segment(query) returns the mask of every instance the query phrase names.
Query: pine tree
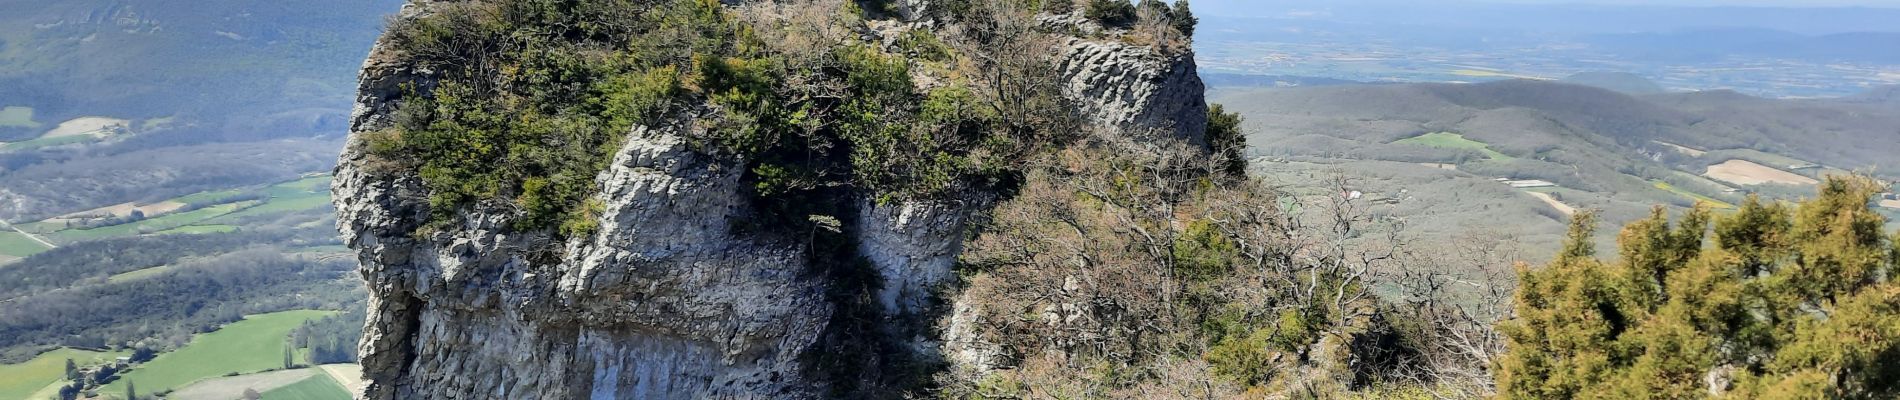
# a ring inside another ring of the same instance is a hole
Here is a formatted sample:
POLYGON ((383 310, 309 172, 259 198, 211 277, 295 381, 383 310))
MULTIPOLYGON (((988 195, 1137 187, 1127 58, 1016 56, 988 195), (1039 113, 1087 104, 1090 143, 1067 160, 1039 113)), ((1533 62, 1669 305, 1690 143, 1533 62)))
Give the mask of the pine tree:
POLYGON ((78 369, 73 359, 67 357, 65 364, 65 375, 67 380, 71 380, 78 381, 78 369))
POLYGON ((294 367, 293 350, 287 342, 283 350, 283 361, 284 369, 290 369, 294 367))
POLYGON ((1815 398, 1888 399, 1900 394, 1900 314, 1900 244, 1881 229, 1886 220, 1869 209, 1869 199, 1876 190, 1871 179, 1833 178, 1822 184, 1819 196, 1791 207, 1750 198, 1732 215, 1715 217, 1703 207, 1690 212, 1672 227, 1663 209, 1625 227, 1618 239, 1620 260, 1610 265, 1594 259, 1587 213, 1577 219, 1562 253, 1544 269, 1523 269, 1516 304, 1517 317, 1500 325, 1509 350, 1498 364, 1498 389, 1501 398, 1691 398, 1721 395, 1736 398, 1815 398))
POLYGON ((1189 7, 1188 0, 1174 0, 1173 9, 1169 14, 1172 22, 1176 30, 1181 33, 1183 37, 1192 38, 1198 23, 1198 18, 1194 16, 1189 7))
POLYGON ((138 398, 136 391, 134 382, 128 381, 126 388, 126 400, 137 400, 138 398))

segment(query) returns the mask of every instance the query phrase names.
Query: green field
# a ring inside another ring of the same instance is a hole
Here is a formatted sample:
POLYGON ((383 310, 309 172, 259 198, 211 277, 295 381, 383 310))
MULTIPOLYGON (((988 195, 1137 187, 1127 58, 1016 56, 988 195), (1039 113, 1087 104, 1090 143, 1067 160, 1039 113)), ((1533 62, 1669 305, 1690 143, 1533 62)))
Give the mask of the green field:
POLYGON ((33 120, 34 114, 34 109, 30 107, 12 106, 8 106, 0 109, 0 127, 15 127, 38 128, 41 124, 33 120))
POLYGON ((262 394, 261 399, 268 400, 347 400, 352 398, 350 391, 330 377, 327 373, 319 373, 296 383, 267 391, 262 394))
POLYGON ((279 183, 271 186, 266 191, 273 196, 290 195, 313 192, 328 192, 332 177, 326 174, 302 178, 297 180, 279 183))
POLYGON ((217 217, 205 222, 218 223, 233 223, 245 218, 262 215, 271 215, 317 208, 331 204, 331 200, 327 193, 307 194, 297 197, 274 197, 264 204, 217 217))
POLYGON ((161 231, 184 226, 197 224, 206 220, 256 205, 258 201, 245 201, 211 206, 192 211, 172 213, 136 222, 88 229, 72 229, 59 231, 51 234, 55 241, 64 242, 139 235, 142 228, 151 232, 161 231))
POLYGON ((23 363, 0 365, 0 399, 32 399, 32 395, 47 387, 63 381, 65 360, 69 358, 82 365, 92 365, 112 361, 117 357, 129 355, 129 352, 98 352, 66 348, 62 348, 44 353, 23 363))
POLYGON ((69 136, 45 137, 23 141, 7 143, 0 146, 0 151, 29 150, 44 147, 88 142, 98 140, 98 137, 91 135, 71 135, 69 136))
POLYGON ((228 223, 237 222, 245 218, 263 215, 272 215, 318 208, 329 205, 331 201, 329 190, 330 176, 320 175, 272 185, 264 189, 265 194, 270 196, 266 203, 216 218, 207 222, 228 223))
POLYGON ((1395 143, 1409 143, 1442 148, 1475 150, 1484 154, 1489 158, 1495 160, 1510 160, 1512 157, 1491 149, 1485 143, 1468 139, 1461 134, 1448 132, 1435 132, 1396 141, 1395 143))
POLYGON ((174 201, 187 204, 200 203, 208 203, 241 194, 240 190, 234 189, 225 190, 201 192, 172 199, 169 201, 174 201))
POLYGON ((155 234, 197 234, 234 232, 239 229, 237 226, 221 224, 203 224, 201 225, 187 225, 155 232, 155 234))
POLYGON ((49 249, 48 247, 19 232, 11 231, 0 231, 0 254, 21 257, 25 257, 45 251, 49 249))
POLYGON ((112 275, 107 278, 107 283, 116 283, 129 281, 146 278, 159 275, 172 269, 172 266, 166 265, 145 268, 112 275))
POLYGON ((1737 207, 1733 204, 1682 189, 1668 183, 1658 180, 1650 181, 1654 187, 1679 195, 1687 197, 1697 201, 1706 202, 1718 208, 1729 209, 1733 209, 1737 207))
POLYGON ((283 367, 283 355, 289 333, 305 321, 334 314, 334 311, 298 310, 248 316, 245 320, 227 325, 216 331, 196 336, 183 348, 160 355, 99 390, 101 394, 116 395, 124 394, 124 384, 134 382, 142 393, 152 393, 180 388, 194 381, 236 373, 248 373, 283 367))

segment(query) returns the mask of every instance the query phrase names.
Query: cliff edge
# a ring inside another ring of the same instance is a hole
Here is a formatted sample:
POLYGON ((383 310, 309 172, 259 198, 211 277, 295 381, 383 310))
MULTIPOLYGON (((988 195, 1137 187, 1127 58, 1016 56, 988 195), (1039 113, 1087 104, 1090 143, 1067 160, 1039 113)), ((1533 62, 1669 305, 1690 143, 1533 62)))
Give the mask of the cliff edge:
MULTIPOLYGON (((951 307, 935 293, 949 281, 972 219, 1006 192, 973 173, 952 174, 946 189, 923 195, 895 195, 874 190, 866 177, 803 189, 832 207, 789 219, 764 193, 774 153, 737 152, 706 144, 735 130, 736 113, 712 74, 684 79, 671 105, 619 132, 578 202, 585 229, 526 224, 537 212, 531 199, 541 183, 498 186, 500 195, 447 202, 442 168, 421 160, 403 160, 403 154, 422 154, 421 130, 445 126, 448 91, 472 81, 460 65, 418 62, 420 52, 398 38, 405 22, 423 25, 448 7, 496 7, 535 1, 417 2, 408 5, 364 64, 350 143, 340 160, 333 186, 340 231, 357 254, 372 301, 361 349, 368 399, 539 398, 545 399, 828 398, 860 379, 835 370, 859 362, 829 350, 869 334, 887 338, 919 359, 937 359, 942 335, 927 320, 951 307), (377 136, 393 130, 410 142, 385 146, 377 136), (427 103, 434 112, 422 117, 406 109, 427 103)), ((1052 90, 1067 107, 1039 111, 1089 130, 1145 143, 1175 141, 1205 147, 1206 107, 1191 51, 1130 43, 1120 37, 1133 31, 1045 13, 1042 20, 1090 28, 1047 32, 1048 71, 1061 75, 1052 90)), ((925 63, 914 45, 925 32, 958 39, 977 27, 967 16, 943 14, 924 1, 908 0, 888 16, 838 2, 721 4, 727 22, 760 28, 769 22, 856 10, 863 18, 824 23, 852 29, 839 40, 909 63, 908 82, 922 105, 890 107, 927 118, 957 63, 925 63)), ((851 107, 820 96, 785 96, 779 106, 804 108, 825 120, 823 111, 851 107)), ((857 155, 874 142, 843 129, 829 145, 857 155)), ((967 117, 1005 133, 1010 114, 967 117)), ((714 57, 694 55, 680 64, 696 72, 714 57)), ((484 132, 463 122, 441 132, 472 135, 484 132)), ((968 86, 978 99, 994 91, 978 79, 968 86)), ((784 62, 791 74, 825 72, 784 62)), ((787 60, 792 56, 746 54, 749 58, 787 60)), ((954 150, 943 153, 969 158, 980 151, 954 150)), ((507 62, 493 76, 511 77, 507 62)), ((801 120, 783 126, 826 126, 801 120)), ((474 161, 504 169, 504 161, 474 161)), ((508 98, 506 86, 488 97, 508 98)))

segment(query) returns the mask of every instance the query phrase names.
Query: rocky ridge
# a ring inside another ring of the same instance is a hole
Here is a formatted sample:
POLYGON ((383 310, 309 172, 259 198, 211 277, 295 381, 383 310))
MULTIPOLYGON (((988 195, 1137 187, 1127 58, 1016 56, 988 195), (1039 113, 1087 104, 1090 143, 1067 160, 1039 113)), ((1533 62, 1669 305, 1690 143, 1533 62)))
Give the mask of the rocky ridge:
MULTIPOLYGON (((697 126, 684 116, 665 126, 637 127, 599 177, 600 229, 587 236, 558 241, 548 234, 507 230, 508 206, 479 203, 446 229, 422 229, 429 215, 425 189, 414 173, 378 166, 355 135, 342 157, 333 186, 344 241, 357 252, 372 299, 361 354, 368 386, 359 399, 562 398, 816 398, 827 383, 812 377, 804 356, 825 333, 836 306, 827 299, 823 264, 843 261, 813 259, 806 244, 784 238, 735 232, 732 226, 750 216, 736 164, 689 150, 683 138, 697 126)), ((1191 54, 1164 55, 1149 48, 1106 39, 1072 38, 1062 45, 1064 90, 1098 130, 1166 133, 1201 145, 1206 107, 1191 54)), ((939 287, 956 279, 952 270, 969 220, 991 202, 979 193, 958 201, 880 203, 862 198, 852 234, 859 252, 879 274, 878 303, 894 325, 929 312, 939 287)), ((379 44, 365 63, 352 132, 373 132, 390 127, 405 84, 430 85, 430 72, 395 63, 387 47, 379 44)), ((929 328, 908 325, 893 328, 917 335, 914 346, 929 354, 940 346, 929 328)), ((928 11, 927 1, 905 0, 899 10, 928 11)), ((427 12, 427 0, 405 7, 404 18, 427 12)), ((952 354, 952 362, 982 358, 972 354, 952 354)))

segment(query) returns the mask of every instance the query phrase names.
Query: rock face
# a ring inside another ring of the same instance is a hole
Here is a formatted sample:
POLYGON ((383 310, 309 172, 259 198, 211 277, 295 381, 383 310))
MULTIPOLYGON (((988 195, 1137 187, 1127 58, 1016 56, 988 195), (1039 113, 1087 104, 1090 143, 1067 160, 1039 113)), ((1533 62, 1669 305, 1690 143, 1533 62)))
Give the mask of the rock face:
POLYGON ((1150 141, 1162 137, 1177 137, 1205 147, 1206 112, 1205 89, 1191 51, 1164 54, 1152 47, 1131 45, 1114 40, 1098 40, 1075 38, 1066 42, 1064 58, 1059 67, 1064 80, 1063 87, 1065 94, 1080 103, 1082 113, 1100 126, 1119 131, 1141 141, 1150 141))
MULTIPOLYGON (((600 228, 589 236, 559 241, 544 233, 508 230, 514 214, 506 204, 478 204, 444 229, 422 229, 429 216, 426 189, 412 171, 399 171, 372 160, 356 137, 341 157, 333 189, 342 237, 356 252, 372 300, 360 350, 367 386, 360 399, 528 399, 817 398, 826 385, 807 371, 806 354, 823 338, 836 307, 827 296, 828 282, 820 264, 838 260, 813 260, 803 242, 732 230, 752 217, 738 164, 691 151, 683 139, 696 128, 688 115, 668 125, 635 128, 599 178, 600 228)), ((962 201, 877 203, 864 199, 849 223, 859 252, 881 275, 877 301, 898 333, 912 335, 920 352, 936 353, 941 341, 927 324, 911 324, 935 302, 937 289, 955 279, 952 267, 960 251, 968 221, 990 204, 980 193, 962 201)), ((1103 128, 1171 131, 1194 142, 1205 123, 1205 105, 1191 55, 1159 56, 1136 46, 1075 40, 1067 45, 1069 56, 1062 66, 1070 93, 1103 128)), ((432 73, 402 65, 380 44, 365 63, 352 132, 373 132, 389 128, 407 82, 428 88, 432 73)), ((405 8, 405 17, 426 11, 426 1, 405 8)))

